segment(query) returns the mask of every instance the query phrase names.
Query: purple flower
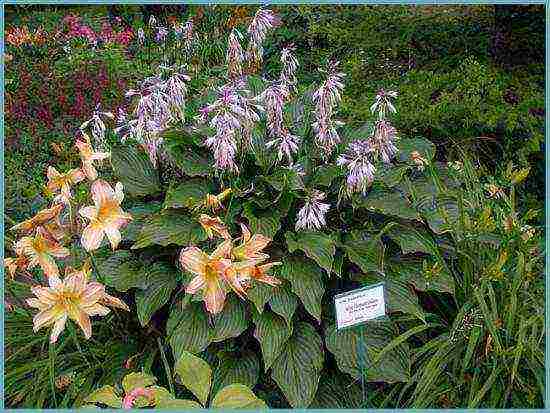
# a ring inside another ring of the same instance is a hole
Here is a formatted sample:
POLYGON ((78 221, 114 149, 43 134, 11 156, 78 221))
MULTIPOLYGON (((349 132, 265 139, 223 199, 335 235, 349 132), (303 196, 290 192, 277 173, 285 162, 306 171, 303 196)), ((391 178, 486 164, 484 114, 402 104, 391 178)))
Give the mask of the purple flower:
POLYGON ((336 163, 341 166, 345 166, 348 170, 347 181, 347 193, 360 192, 364 194, 374 179, 375 168, 372 162, 376 150, 373 146, 371 140, 368 139, 364 140, 358 140, 353 142, 349 145, 345 154, 339 156, 336 163))
POLYGON ((100 104, 97 105, 93 113, 92 118, 86 121, 80 126, 80 130, 84 133, 89 126, 91 126, 91 134, 94 139, 94 143, 97 148, 103 150, 105 149, 105 138, 106 126, 102 118, 102 117, 106 117, 110 119, 114 119, 114 115, 110 112, 104 112, 100 110, 100 104))
POLYGON ((139 28, 137 32, 138 41, 140 45, 143 45, 145 42, 145 33, 143 29, 144 28, 139 28))
POLYGON ((398 92, 394 91, 385 91, 384 89, 380 89, 377 93, 375 98, 375 102, 370 109, 372 113, 379 112, 379 120, 385 119, 386 115, 386 111, 388 110, 393 113, 396 113, 396 110, 391 101, 392 98, 396 98, 398 96, 398 92))
POLYGON ((376 121, 375 127, 374 134, 372 138, 374 145, 377 149, 379 155, 384 163, 390 163, 395 156, 397 154, 398 150, 394 143, 397 138, 396 130, 389 122, 384 120, 376 121))
POLYGON ((281 69, 280 80, 286 86, 289 91, 295 90, 297 82, 296 73, 299 64, 296 58, 293 54, 295 50, 295 45, 291 45, 288 47, 283 49, 281 53, 282 71, 281 69))
POLYGON ((266 147, 270 148, 277 145, 278 151, 278 159, 280 162, 285 155, 291 165, 293 163, 292 154, 297 153, 299 148, 298 144, 299 145, 301 141, 300 137, 291 134, 287 131, 284 131, 279 138, 274 139, 266 143, 266 147))
POLYGON ((259 67, 262 61, 263 49, 262 45, 267 35, 268 31, 281 25, 282 21, 272 10, 260 8, 256 13, 249 26, 247 31, 251 38, 247 50, 246 56, 250 67, 259 67))
POLYGON ((216 133, 214 136, 207 138, 205 143, 209 148, 213 150, 215 162, 215 167, 222 170, 239 171, 235 163, 235 159, 237 148, 235 137, 236 132, 240 124, 231 114, 225 112, 225 114, 214 116, 210 124, 216 129, 216 133))
POLYGON ((155 36, 155 41, 158 43, 163 43, 165 42, 168 31, 165 27, 160 26, 157 28, 157 32, 155 36))
POLYGON ((239 41, 239 38, 242 37, 237 30, 233 30, 231 34, 229 35, 227 52, 226 55, 226 61, 228 69, 228 75, 230 79, 236 79, 242 77, 242 65, 244 58, 243 50, 239 41))
POLYGON ((263 91, 256 99, 264 103, 267 117, 267 129, 271 137, 280 137, 284 129, 283 124, 283 109, 285 100, 289 97, 290 94, 284 83, 274 83, 263 91))
POLYGON ((307 199, 303 207, 298 211, 298 218, 295 227, 296 231, 304 229, 309 230, 319 230, 326 225, 325 216, 331 205, 321 202, 326 196, 322 191, 314 190, 307 199))

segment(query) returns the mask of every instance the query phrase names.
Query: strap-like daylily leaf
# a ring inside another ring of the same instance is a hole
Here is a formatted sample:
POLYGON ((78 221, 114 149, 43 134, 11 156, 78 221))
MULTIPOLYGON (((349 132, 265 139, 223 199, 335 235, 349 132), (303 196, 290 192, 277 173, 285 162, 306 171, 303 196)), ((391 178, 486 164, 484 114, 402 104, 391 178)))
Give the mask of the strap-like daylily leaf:
POLYGON ((113 387, 109 385, 106 385, 96 390, 83 400, 87 403, 101 403, 114 408, 122 408, 122 400, 113 387))
POLYGON ((201 204, 208 193, 212 192, 212 187, 207 179, 194 178, 185 181, 176 185, 171 185, 167 192, 164 203, 164 208, 187 208, 191 209, 201 204))
POLYGON ((319 232, 310 232, 302 231, 297 233, 287 232, 285 236, 288 247, 290 253, 298 249, 302 250, 308 257, 314 260, 322 268, 326 270, 328 274, 330 274, 335 252, 335 242, 329 235, 319 232))
POLYGON ((324 360, 324 355, 322 341, 320 337, 312 326, 308 323, 300 322, 295 325, 293 333, 286 343, 283 350, 280 355, 273 364, 272 376, 293 408, 305 408, 309 406, 315 395, 319 383, 320 373, 324 360))
POLYGON ((98 260, 98 270, 105 284, 116 289, 117 291, 124 292, 131 288, 146 288, 146 278, 144 277, 140 261, 129 251, 119 250, 114 252, 107 259, 98 260))
POLYGON ((211 329, 211 333, 210 340, 214 342, 224 341, 226 339, 239 336, 248 326, 246 307, 245 303, 232 293, 227 295, 227 298, 223 310, 218 314, 213 317, 213 329, 211 329))
POLYGON ((291 335, 292 331, 291 326, 287 325, 283 319, 276 314, 266 310, 261 314, 254 317, 254 321, 256 325, 254 336, 259 342, 261 347, 265 368, 266 370, 270 368, 275 360, 280 354, 286 342, 291 335))
POLYGON ((184 309, 177 306, 173 307, 167 323, 167 333, 172 350, 174 355, 174 359, 178 360, 184 350, 194 354, 198 354, 206 348, 211 341, 211 327, 209 326, 208 317, 203 307, 202 303, 194 302, 188 304, 184 309))
POLYGON ((394 338, 398 335, 398 331, 390 321, 373 321, 356 328, 343 329, 338 331, 334 325, 327 327, 325 340, 327 348, 336 358, 337 364, 340 370, 349 374, 357 380, 361 377, 363 368, 360 364, 359 353, 363 354, 364 366, 366 370, 367 381, 382 381, 391 383, 398 382, 407 382, 410 378, 410 357, 408 345, 404 343, 399 345, 385 355, 374 366, 372 362, 378 353, 394 338))
POLYGON ((298 299, 295 294, 291 291, 289 283, 285 281, 282 285, 276 288, 272 288, 272 295, 269 301, 269 305, 274 312, 282 316, 286 321, 288 326, 291 326, 293 316, 295 311, 298 306, 298 299))
POLYGON ((232 384, 242 384, 252 389, 258 382, 260 371, 260 364, 257 355, 251 351, 238 352, 240 353, 218 352, 219 363, 214 372, 212 388, 212 393, 215 394, 221 389, 232 384))
POLYGON ((182 384, 194 394, 205 407, 210 392, 212 380, 212 370, 206 361, 186 351, 182 351, 174 368, 182 384))
POLYGON ((147 283, 146 288, 135 293, 138 318, 142 326, 146 326, 154 313, 169 301, 170 296, 176 285, 176 278, 177 268, 163 263, 158 262, 149 267, 145 267, 144 270, 147 283))
POLYGON ((116 145, 111 152, 111 161, 114 173, 123 184, 125 193, 135 196, 140 196, 153 195, 160 192, 161 188, 158 173, 150 161, 147 155, 135 145, 116 145))
POLYGON ((145 223, 140 233, 136 242, 132 247, 132 249, 144 248, 154 244, 162 246, 166 246, 173 244, 184 246, 191 244, 195 244, 206 239, 206 234, 199 223, 191 216, 179 213, 173 210, 167 210, 153 216, 145 223))
POLYGON ((306 258, 298 257, 287 257, 284 260, 280 273, 281 277, 285 278, 290 282, 292 290, 300 299, 308 312, 320 322, 321 318, 321 302, 325 289, 322 272, 313 262, 306 258))
POLYGON ((231 384, 233 385, 226 386, 215 395, 209 408, 241 409, 259 409, 268 408, 264 401, 256 397, 252 390, 246 386, 239 384, 231 384))
POLYGON ((122 381, 122 386, 126 394, 130 393, 133 390, 137 388, 144 388, 151 385, 155 384, 156 380, 154 376, 143 373, 130 373, 124 377, 122 381))

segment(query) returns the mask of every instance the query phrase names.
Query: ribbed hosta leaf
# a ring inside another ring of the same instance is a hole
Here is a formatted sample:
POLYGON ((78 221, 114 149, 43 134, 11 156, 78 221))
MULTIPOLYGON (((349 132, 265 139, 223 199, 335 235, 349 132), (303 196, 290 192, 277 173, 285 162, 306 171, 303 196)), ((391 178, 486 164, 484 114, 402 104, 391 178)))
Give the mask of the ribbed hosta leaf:
POLYGON ((260 364, 257 355, 250 351, 245 351, 241 353, 236 353, 222 352, 218 353, 219 363, 214 373, 212 389, 212 393, 215 394, 220 390, 225 387, 232 384, 242 384, 252 389, 258 381, 260 370, 260 364))
POLYGON ((380 168, 377 172, 375 177, 375 181, 381 182, 385 187, 391 188, 397 186, 402 181, 405 174, 410 167, 405 165, 399 166, 395 166, 391 165, 391 166, 380 168))
POLYGON ((143 248, 154 244, 162 246, 166 246, 173 244, 184 246, 191 244, 195 244, 206 239, 206 234, 198 222, 190 216, 171 210, 167 210, 153 216, 145 223, 140 233, 136 242, 131 249, 143 248))
POLYGON ((109 385, 106 385, 96 390, 84 399, 85 402, 90 403, 99 403, 107 405, 107 406, 120 409, 122 406, 122 399, 117 393, 114 387, 109 385))
POLYGON ((210 176, 213 172, 212 162, 205 156, 200 155, 197 150, 190 145, 180 144, 169 145, 171 144, 165 146, 171 159, 175 164, 175 165, 181 169, 184 174, 192 177, 197 176, 210 176))
POLYGON ((315 169, 315 171, 311 180, 311 186, 324 186, 329 187, 334 179, 339 177, 346 176, 343 168, 339 166, 335 165, 324 165, 315 169))
POLYGON ((280 276, 290 281, 292 290, 300 299, 308 312, 320 322, 321 318, 321 301, 325 290, 322 271, 311 261, 305 258, 297 257, 287 257, 284 262, 280 272, 280 276))
POLYGON ((360 385, 352 380, 347 376, 331 373, 331 375, 322 375, 320 382, 315 398, 308 408, 315 409, 357 409, 361 408, 363 394, 360 385))
POLYGON ((391 321, 371 321, 364 325, 337 331, 334 325, 327 327, 325 340, 327 348, 336 358, 337 364, 340 370, 349 374, 356 379, 361 378, 361 369, 358 354, 364 348, 368 351, 363 353, 366 366, 367 381, 382 381, 391 383, 408 381, 410 377, 410 357, 408 344, 401 344, 383 356, 379 362, 373 365, 374 357, 399 333, 391 321), (361 336, 363 341, 363 348, 359 343, 361 336))
POLYGON ((109 257, 98 262, 98 270, 102 278, 106 285, 115 288, 117 291, 124 292, 131 288, 146 288, 146 278, 143 272, 140 261, 134 255, 127 251, 120 250, 112 253, 109 257))
POLYGON ((213 397, 210 408, 217 409, 263 409, 267 408, 265 402, 255 396, 253 392, 246 386, 239 384, 233 384, 223 388, 213 397))
POLYGON ((144 224, 150 216, 160 211, 163 205, 159 202, 153 201, 152 202, 132 204, 132 207, 125 210, 132 215, 132 219, 121 231, 123 241, 135 241, 137 238, 144 224))
POLYGON ((248 323, 247 319, 246 306, 243 301, 233 294, 228 294, 224 307, 221 313, 217 314, 213 318, 214 325, 211 334, 211 341, 218 342, 230 338, 239 336, 247 327, 248 323))
POLYGON ((426 221, 433 232, 437 234, 442 234, 451 231, 453 225, 458 218, 459 213, 457 201, 449 197, 441 196, 442 197, 424 198, 418 207, 423 217, 426 221))
POLYGON ((135 145, 116 145, 111 152, 111 161, 114 174, 123 184, 125 193, 135 196, 140 196, 153 195, 161 191, 160 183, 157 171, 151 163, 148 156, 135 145))
POLYGON ((364 197, 357 198, 356 203, 358 207, 367 209, 367 210, 389 216, 392 216, 408 220, 420 220, 420 216, 416 210, 412 206, 407 198, 397 190, 373 190, 364 197))
POLYGON ((194 178, 172 186, 167 191, 164 203, 164 208, 193 208, 199 205, 203 202, 206 195, 211 192, 212 188, 208 180, 198 178, 194 178))
POLYGON ((447 268, 442 268, 438 275, 428 275, 424 273, 422 266, 422 262, 418 261, 409 261, 401 260, 390 264, 390 270, 395 276, 399 276, 401 280, 405 281, 413 285, 415 289, 422 291, 435 291, 454 294, 455 287, 454 278, 448 270, 447 268))
POLYGON ((427 139, 419 137, 415 137, 417 138, 402 139, 396 144, 399 150, 398 157, 400 161, 405 162, 412 162, 411 153, 416 150, 422 157, 428 161, 430 161, 434 158, 435 152, 435 145, 427 139))
POLYGON ((210 392, 212 380, 212 370, 206 361, 188 352, 183 351, 177 361, 174 369, 183 385, 195 395, 203 405, 206 405, 210 392))
POLYGON ((281 317, 274 313, 267 310, 261 314, 254 317, 254 322, 256 325, 254 336, 260 344, 262 352, 265 369, 269 369, 282 350, 284 345, 292 333, 292 329, 281 317))
POLYGON ((374 237, 368 238, 364 237, 360 238, 356 237, 348 237, 343 244, 343 248, 349 260, 359 266, 363 272, 368 272, 372 271, 376 272, 384 270, 382 261, 384 252, 384 246, 378 237, 374 237))
POLYGON ((387 235, 397 243, 398 243, 403 253, 407 254, 419 252, 430 254, 432 250, 432 246, 434 242, 430 235, 426 231, 422 231, 418 229, 402 225, 397 225, 388 231, 387 235))
POLYGON ((315 395, 319 382, 320 374, 324 361, 324 355, 322 341, 320 337, 312 326, 308 323, 300 322, 295 325, 292 336, 287 341, 282 352, 273 365, 272 376, 293 408, 305 408, 309 406, 315 395))
POLYGON ((296 232, 298 233, 287 232, 285 235, 288 247, 290 252, 293 252, 298 249, 302 250, 307 256, 315 261, 322 268, 326 270, 328 274, 330 274, 335 252, 335 242, 330 236, 320 232, 296 232))
POLYGON ((298 299, 295 294, 293 294, 287 281, 279 287, 273 289, 272 297, 269 300, 269 305, 274 312, 282 316, 286 321, 287 325, 291 326, 292 318, 296 309, 298 305, 298 299))
POLYGON ((188 304, 184 309, 177 306, 173 307, 167 323, 167 335, 174 355, 174 359, 179 359, 183 350, 187 351, 194 354, 198 354, 206 348, 210 342, 211 332, 211 327, 209 326, 207 313, 203 307, 202 303, 193 303, 188 304))
POLYGON ((247 292, 248 297, 254 304, 259 313, 263 312, 264 306, 270 299, 274 293, 275 288, 267 284, 259 282, 256 282, 247 292))
POLYGON ((161 263, 155 263, 150 267, 145 267, 145 276, 147 280, 147 285, 145 289, 137 291, 135 296, 136 300, 137 311, 138 319, 143 327, 148 323, 155 312, 168 302, 170 296, 176 285, 176 276, 177 270, 175 267, 161 263))
POLYGON ((251 204, 252 203, 245 203, 242 214, 248 221, 249 228, 252 233, 258 233, 273 239, 280 227, 280 215, 278 211, 273 209, 262 211, 255 210, 251 204))

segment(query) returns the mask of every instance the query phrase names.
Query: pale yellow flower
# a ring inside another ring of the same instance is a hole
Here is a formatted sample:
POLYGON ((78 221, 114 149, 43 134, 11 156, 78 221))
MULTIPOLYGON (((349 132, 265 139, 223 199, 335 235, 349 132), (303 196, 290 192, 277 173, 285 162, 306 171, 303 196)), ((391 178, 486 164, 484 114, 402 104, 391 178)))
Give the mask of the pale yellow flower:
POLYGON ((48 179, 47 188, 54 193, 59 193, 57 198, 63 203, 67 204, 72 197, 71 186, 84 180, 85 176, 81 169, 72 169, 65 173, 61 174, 53 166, 49 166, 47 170, 47 177, 48 179))
POLYGON ((82 169, 86 177, 91 181, 95 180, 97 177, 97 171, 94 166, 94 161, 100 161, 109 157, 111 153, 105 152, 96 152, 91 145, 89 137, 85 135, 85 140, 77 139, 76 144, 79 151, 82 162, 82 169))
POLYGON ((58 218, 63 208, 63 204, 57 204, 51 207, 40 211, 32 218, 26 220, 12 227, 11 229, 14 230, 20 231, 27 234, 31 232, 38 227, 43 225, 53 220, 58 218))
POLYGON ((64 247, 46 231, 43 227, 39 227, 34 236, 26 236, 20 239, 15 245, 15 251, 18 256, 24 256, 29 259, 28 268, 31 269, 39 264, 47 277, 54 277, 59 275, 58 267, 53 257, 62 258, 66 257, 71 253, 68 249, 64 247))
POLYGON ((121 300, 106 293, 104 285, 94 281, 88 282, 89 269, 85 267, 81 271, 67 270, 65 277, 62 281, 59 277, 49 277, 49 287, 36 286, 31 289, 36 298, 30 298, 26 300, 27 304, 32 307, 40 310, 33 320, 33 328, 35 332, 42 328, 54 324, 50 337, 50 342, 55 344, 60 334, 64 330, 67 319, 69 318, 76 322, 82 330, 86 339, 91 338, 92 332, 90 317, 96 315, 105 316, 111 311, 107 306, 120 308, 129 311, 129 307, 121 300))
POLYGON ((212 254, 208 255, 196 247, 190 247, 186 248, 181 251, 179 260, 183 268, 195 275, 186 288, 187 294, 194 294, 202 289, 203 297, 208 313, 216 314, 222 311, 225 301, 226 293, 223 287, 225 271, 231 266, 231 262, 228 258, 231 248, 231 242, 228 239, 220 244, 212 254))
POLYGON ((124 199, 123 190, 123 186, 119 181, 116 185, 114 191, 108 183, 102 180, 96 180, 91 187, 92 198, 95 205, 81 208, 79 212, 81 216, 90 220, 90 222, 84 229, 81 238, 81 242, 83 246, 88 252, 99 248, 105 234, 110 242, 113 250, 116 248, 121 240, 120 228, 128 223, 132 219, 131 215, 123 211, 120 205, 124 199))
POLYGON ((215 232, 225 239, 230 239, 231 237, 226 226, 219 217, 211 217, 205 214, 201 214, 198 220, 201 225, 207 234, 208 238, 212 238, 215 232))

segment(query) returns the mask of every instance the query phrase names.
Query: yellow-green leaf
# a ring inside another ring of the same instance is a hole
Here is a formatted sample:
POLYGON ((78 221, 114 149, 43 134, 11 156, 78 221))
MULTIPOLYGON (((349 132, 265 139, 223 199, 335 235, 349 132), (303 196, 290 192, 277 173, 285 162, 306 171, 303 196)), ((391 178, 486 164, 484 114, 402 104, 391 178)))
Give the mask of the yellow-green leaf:
POLYGON ((114 408, 122 408, 122 399, 117 394, 113 386, 106 385, 96 390, 84 399, 85 402, 90 403, 101 403, 114 408))
POLYGON ((144 388, 155 384, 156 380, 154 376, 143 373, 130 373, 123 378, 122 385, 124 390, 126 394, 130 393, 133 390, 137 388, 144 388))
POLYGON ((182 384, 192 392, 199 400, 204 405, 206 405, 210 391, 212 379, 212 371, 207 362, 189 352, 183 351, 175 367, 175 371, 178 375, 182 384))
POLYGON ((239 384, 233 384, 225 387, 216 394, 212 401, 210 408, 257 409, 268 408, 264 401, 256 397, 252 390, 246 386, 239 384))

